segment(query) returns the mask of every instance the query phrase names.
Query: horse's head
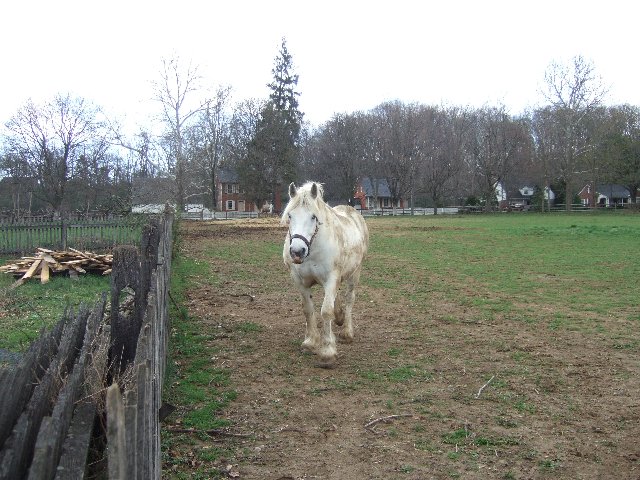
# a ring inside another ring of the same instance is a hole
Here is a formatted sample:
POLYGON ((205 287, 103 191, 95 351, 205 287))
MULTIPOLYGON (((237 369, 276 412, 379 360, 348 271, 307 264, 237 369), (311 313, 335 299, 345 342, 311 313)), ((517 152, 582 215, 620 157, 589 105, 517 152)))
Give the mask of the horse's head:
POLYGON ((312 245, 319 228, 322 223, 320 206, 322 202, 322 196, 323 192, 322 185, 314 182, 309 182, 297 189, 293 182, 289 186, 289 194, 290 200, 282 215, 282 223, 289 225, 289 239, 290 247, 289 252, 292 259, 293 263, 300 264, 308 257, 311 251, 312 245))

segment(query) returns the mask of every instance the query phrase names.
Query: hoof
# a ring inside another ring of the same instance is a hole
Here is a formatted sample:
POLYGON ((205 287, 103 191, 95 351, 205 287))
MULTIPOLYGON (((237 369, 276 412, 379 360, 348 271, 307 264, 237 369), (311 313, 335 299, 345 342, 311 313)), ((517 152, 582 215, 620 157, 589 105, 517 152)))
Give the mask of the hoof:
POLYGON ((333 358, 321 359, 316 363, 316 367, 326 369, 335 369, 337 366, 337 360, 334 356, 333 358))
POLYGON ((337 339, 338 337, 338 342, 344 344, 349 344, 353 343, 354 339, 353 335, 339 334, 338 333, 337 339))
POLYGON ((317 349, 316 348, 314 345, 305 341, 301 344, 301 348, 302 352, 309 353, 315 353, 317 349))

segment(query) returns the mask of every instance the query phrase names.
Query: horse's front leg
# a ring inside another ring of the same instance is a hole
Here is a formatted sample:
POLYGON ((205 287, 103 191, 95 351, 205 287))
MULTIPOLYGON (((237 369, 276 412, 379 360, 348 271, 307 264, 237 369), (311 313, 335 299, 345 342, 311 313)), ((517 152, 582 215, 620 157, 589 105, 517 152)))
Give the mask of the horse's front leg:
POLYGON ((302 348, 315 353, 320 347, 320 332, 319 332, 310 288, 301 287, 301 293, 303 304, 303 310, 305 315, 306 323, 305 338, 302 344, 302 348))
POLYGON ((337 353, 335 336, 332 331, 332 325, 335 315, 334 311, 336 296, 338 289, 338 279, 337 275, 333 275, 324 283, 324 298, 321 310, 322 323, 321 340, 320 348, 317 351, 320 358, 319 366, 325 368, 334 368, 337 360, 337 353))
POLYGON ((360 268, 358 268, 351 277, 346 282, 346 287, 344 307, 343 311, 344 321, 341 329, 338 334, 339 340, 344 343, 352 343, 354 338, 354 333, 352 317, 352 309, 355 299, 355 289, 358 285, 360 276, 360 268))

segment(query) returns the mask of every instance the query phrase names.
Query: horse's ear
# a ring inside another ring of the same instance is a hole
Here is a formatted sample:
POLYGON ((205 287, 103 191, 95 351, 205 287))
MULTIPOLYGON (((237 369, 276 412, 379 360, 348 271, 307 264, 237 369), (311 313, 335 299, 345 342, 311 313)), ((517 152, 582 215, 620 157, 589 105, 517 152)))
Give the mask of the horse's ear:
POLYGON ((291 198, 295 197, 295 196, 297 192, 294 182, 291 182, 289 186, 289 197, 291 198))
POLYGON ((313 183, 311 189, 311 195, 314 200, 317 196, 318 192, 317 184, 315 183, 313 183))

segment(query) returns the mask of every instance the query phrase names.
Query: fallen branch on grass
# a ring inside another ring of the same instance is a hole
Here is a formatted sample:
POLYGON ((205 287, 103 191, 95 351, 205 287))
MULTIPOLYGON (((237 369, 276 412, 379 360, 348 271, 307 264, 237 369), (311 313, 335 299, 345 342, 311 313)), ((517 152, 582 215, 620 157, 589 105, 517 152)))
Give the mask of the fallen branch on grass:
POLYGON ((411 417, 414 415, 410 414, 398 414, 396 415, 391 415, 383 417, 381 417, 371 421, 365 425, 364 424, 364 428, 369 430, 374 431, 372 427, 373 427, 379 423, 389 423, 394 419, 407 417, 411 417))
POLYGON ((485 384, 481 386, 477 393, 477 394, 474 395, 474 398, 478 399, 482 393, 485 388, 494 380, 495 376, 494 374, 485 384))

